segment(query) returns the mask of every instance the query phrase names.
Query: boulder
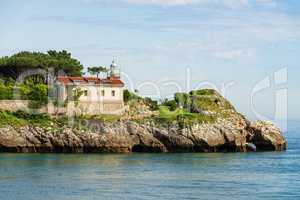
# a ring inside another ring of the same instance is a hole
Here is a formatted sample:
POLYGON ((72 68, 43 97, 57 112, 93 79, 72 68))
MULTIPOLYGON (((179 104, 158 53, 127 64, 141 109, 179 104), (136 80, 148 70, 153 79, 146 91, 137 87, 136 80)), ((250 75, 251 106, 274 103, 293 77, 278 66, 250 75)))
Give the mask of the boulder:
POLYGON ((248 140, 249 142, 254 144, 256 147, 258 151, 264 151, 268 150, 275 151, 279 151, 286 150, 287 146, 286 141, 284 138, 282 133, 279 128, 274 125, 273 123, 264 121, 258 121, 251 123, 251 124, 249 128, 249 133, 248 140))
POLYGON ((263 151, 267 150, 278 151, 286 149, 286 142, 279 128, 271 123, 259 121, 251 124, 239 116, 238 119, 220 120, 213 123, 200 123, 187 128, 171 127, 164 127, 159 124, 140 124, 130 121, 99 124, 100 129, 96 130, 78 130, 74 128, 64 127, 56 129, 54 128, 43 128, 32 126, 17 127, 9 126, 0 128, 0 152, 37 152, 44 153, 48 152, 67 153, 117 153, 140 152, 238 152, 243 152, 255 150, 248 144, 255 145, 258 151, 263 151))

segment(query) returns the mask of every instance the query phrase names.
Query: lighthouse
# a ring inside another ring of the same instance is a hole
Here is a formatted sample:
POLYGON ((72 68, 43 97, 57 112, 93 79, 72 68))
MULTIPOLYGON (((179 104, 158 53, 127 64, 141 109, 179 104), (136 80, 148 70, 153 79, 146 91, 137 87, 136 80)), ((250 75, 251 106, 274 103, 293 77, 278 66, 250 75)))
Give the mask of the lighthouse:
POLYGON ((108 78, 113 79, 120 79, 120 68, 115 61, 116 60, 113 60, 111 65, 110 66, 110 77, 108 78))

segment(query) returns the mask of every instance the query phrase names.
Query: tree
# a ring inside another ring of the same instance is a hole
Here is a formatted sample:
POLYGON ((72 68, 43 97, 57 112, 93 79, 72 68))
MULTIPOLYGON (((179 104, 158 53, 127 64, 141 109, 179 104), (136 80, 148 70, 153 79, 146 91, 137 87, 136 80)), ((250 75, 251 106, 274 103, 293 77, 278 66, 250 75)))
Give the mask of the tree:
POLYGON ((84 94, 84 91, 79 88, 77 88, 73 90, 73 99, 75 103, 76 108, 78 106, 80 97, 84 94))
POLYGON ((177 107, 177 104, 175 100, 169 100, 166 98, 162 103, 163 107, 164 106, 170 107, 168 108, 172 111, 175 111, 177 107))
POLYGON ((90 67, 88 68, 88 72, 93 75, 96 75, 97 77, 98 79, 100 74, 102 72, 108 72, 108 69, 106 67, 100 66, 98 67, 90 67))
MULTIPOLYGON (((65 50, 59 51, 51 50, 46 53, 36 52, 30 52, 26 51, 20 52, 11 56, 7 56, 0 58, 0 75, 6 78, 8 77, 13 78, 15 81, 19 76, 21 74, 27 70, 38 69, 42 69, 48 71, 53 67, 56 76, 59 72, 59 71, 63 71, 66 75, 71 76, 81 76, 83 67, 79 61, 71 56, 71 54, 65 50)), ((33 78, 34 81, 41 81, 40 76, 39 76, 33 78)), ((31 75, 34 76, 36 75, 31 75)))
POLYGON ((138 100, 143 99, 134 93, 132 92, 131 92, 127 89, 125 89, 123 93, 123 98, 125 103, 126 103, 132 100, 138 100))

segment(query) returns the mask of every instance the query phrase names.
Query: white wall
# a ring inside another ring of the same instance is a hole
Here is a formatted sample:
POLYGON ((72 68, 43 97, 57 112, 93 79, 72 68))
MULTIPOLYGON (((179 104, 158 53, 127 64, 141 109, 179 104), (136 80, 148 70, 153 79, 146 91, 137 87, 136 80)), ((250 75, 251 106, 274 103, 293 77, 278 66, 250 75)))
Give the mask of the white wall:
MULTIPOLYGON (((123 101, 123 87, 106 86, 100 85, 102 86, 92 85, 84 85, 86 86, 81 85, 79 86, 68 86, 72 89, 69 89, 68 91, 73 91, 71 90, 75 88, 79 88, 84 91, 87 90, 87 96, 86 96, 83 94, 80 98, 79 100, 82 101, 89 101, 93 102, 106 101, 123 101), (115 93, 115 95, 113 97, 112 92, 113 90, 115 93), (104 91, 104 96, 102 96, 102 91, 104 91)), ((67 88, 66 91, 65 95, 67 92, 67 88)), ((64 96, 66 97, 68 95, 64 96)))

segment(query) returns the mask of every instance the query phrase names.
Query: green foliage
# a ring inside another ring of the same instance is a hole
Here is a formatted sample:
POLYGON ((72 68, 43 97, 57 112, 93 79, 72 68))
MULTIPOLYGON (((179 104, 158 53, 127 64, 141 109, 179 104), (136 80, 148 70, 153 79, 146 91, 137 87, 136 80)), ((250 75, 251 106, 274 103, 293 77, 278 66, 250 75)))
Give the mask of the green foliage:
POLYGON ((0 100, 9 100, 13 99, 13 89, 14 91, 13 85, 1 83, 0 81, 0 100))
POLYGON ((78 106, 80 97, 84 94, 84 91, 79 88, 75 88, 77 89, 73 90, 73 99, 75 103, 75 106, 78 106))
POLYGON ((170 110, 169 106, 160 106, 159 109, 159 117, 163 119, 170 120, 176 120, 178 115, 183 113, 183 110, 181 109, 177 109, 173 111, 170 110))
POLYGON ((215 121, 215 118, 212 116, 210 116, 198 113, 193 113, 187 112, 182 109, 177 109, 173 111, 170 110, 168 106, 160 106, 159 109, 159 115, 156 119, 157 121, 161 123, 172 124, 176 124, 181 128, 192 125, 198 123, 210 123, 215 121))
POLYGON ((35 115, 26 113, 27 112, 20 111, 12 112, 0 110, 0 126, 10 125, 18 127, 28 125, 38 125, 44 127, 48 127, 52 125, 53 124, 52 120, 48 115, 44 114, 39 114, 35 115))
POLYGON ((47 81, 44 75, 39 74, 35 74, 33 75, 27 76, 24 81, 25 84, 40 84, 47 83, 47 81))
POLYGON ((29 84, 31 85, 21 84, 17 85, 5 84, 0 82, 0 100, 11 100, 15 99, 30 100, 29 107, 32 108, 40 108, 41 106, 46 104, 48 99, 48 86, 44 84, 29 84))
POLYGON ((4 111, 0 110, 0 127, 7 125, 22 126, 27 124, 25 120, 24 119, 20 119, 12 113, 7 111, 4 111))
POLYGON ((48 100, 48 86, 44 84, 36 84, 28 86, 30 87, 29 91, 31 92, 27 93, 27 99, 30 100, 29 107, 30 108, 37 109, 47 104, 48 100))
POLYGON ((128 91, 130 90, 125 89, 127 90, 124 90, 123 95, 123 99, 126 104, 130 99, 131 95, 132 94, 128 91))
POLYGON ((198 113, 186 113, 186 112, 177 116, 177 120, 179 127, 183 128, 187 126, 190 126, 194 124, 201 123, 210 123, 215 122, 216 119, 212 116, 207 115, 198 113))
POLYGON ((145 102, 148 106, 149 104, 150 109, 153 111, 155 111, 159 109, 158 103, 159 102, 151 99, 152 98, 147 97, 145 98, 144 99, 145 102))
POLYGON ((48 94, 48 86, 44 84, 34 84, 36 85, 31 85, 30 87, 30 91, 27 95, 29 100, 41 101, 42 102, 47 102, 48 94))
POLYGON ((20 120, 26 120, 28 124, 35 125, 39 125, 44 127, 47 126, 51 126, 52 124, 52 120, 49 115, 45 114, 30 114, 26 112, 22 111, 17 111, 10 114, 14 115, 16 117, 20 120))
POLYGON ((123 98, 125 103, 127 103, 132 100, 137 100, 142 99, 142 98, 126 89, 125 89, 123 93, 123 98))
POLYGON ((30 95, 32 89, 31 89, 29 85, 21 84, 19 86, 19 91, 20 99, 25 100, 29 99, 29 95, 30 95))
MULTIPOLYGON (((15 80, 17 79, 20 74, 26 70, 31 69, 42 69, 47 70, 50 68, 54 68, 56 75, 61 69, 65 73, 70 76, 81 76, 83 67, 79 61, 71 57, 71 54, 64 50, 60 51, 51 50, 46 53, 36 52, 28 52, 26 51, 15 54, 9 57, 8 56, 0 58, 0 74, 5 77, 10 77, 15 80)), ((30 78, 36 83, 41 83, 41 81, 45 82, 41 76, 34 76, 30 78)))
POLYGON ((172 111, 175 111, 177 107, 177 102, 174 100, 169 100, 165 99, 162 103, 162 106, 166 106, 170 108, 169 109, 172 111))
POLYGON ((192 91, 191 90, 190 95, 215 95, 216 93, 216 91, 212 89, 200 89, 202 90, 198 90, 192 91))
POLYGON ((174 99, 179 107, 184 108, 187 110, 190 110, 191 102, 192 104, 189 94, 185 93, 175 93, 174 98, 174 99))
POLYGON ((225 118, 229 117, 234 109, 232 105, 224 98, 214 90, 210 89, 206 89, 202 90, 191 91, 190 93, 176 93, 174 96, 174 100, 169 101, 165 100, 162 104, 159 109, 159 115, 157 118, 158 121, 162 123, 172 124, 176 124, 181 128, 192 125, 198 123, 210 123, 215 122, 217 118, 225 118))
POLYGON ((98 78, 100 73, 103 72, 108 72, 108 69, 106 67, 100 66, 98 67, 90 67, 88 68, 88 72, 93 75, 97 75, 97 79, 98 78))
POLYGON ((220 113, 225 110, 234 109, 232 105, 225 99, 214 90, 212 89, 201 89, 203 90, 199 90, 191 91, 189 94, 185 93, 176 93, 175 96, 175 100, 179 106, 180 107, 181 107, 186 111, 194 113, 202 113, 205 111, 220 113))

